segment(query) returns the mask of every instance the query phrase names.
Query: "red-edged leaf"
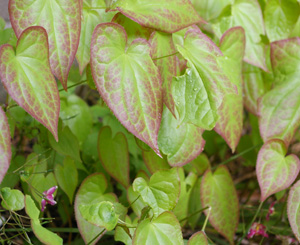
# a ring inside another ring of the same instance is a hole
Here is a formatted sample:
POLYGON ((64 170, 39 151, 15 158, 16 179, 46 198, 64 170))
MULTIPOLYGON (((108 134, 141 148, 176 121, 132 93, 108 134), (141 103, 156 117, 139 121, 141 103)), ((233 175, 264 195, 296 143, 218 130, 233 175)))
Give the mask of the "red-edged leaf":
POLYGON ((121 123, 134 135, 146 143, 158 154, 160 155, 157 144, 157 136, 161 120, 162 106, 162 97, 159 72, 152 60, 150 54, 150 46, 146 40, 142 39, 137 39, 132 42, 130 46, 127 46, 127 38, 126 33, 123 27, 114 23, 107 23, 105 24, 99 24, 94 31, 91 46, 91 64, 92 72, 97 88, 103 99, 110 108, 121 123))
POLYGON ((11 45, 3 45, 0 49, 0 77, 5 87, 9 94, 20 106, 41 123, 53 134, 56 140, 58 140, 57 130, 60 106, 59 96, 56 82, 51 72, 48 57, 48 41, 47 34, 44 28, 40 27, 30 27, 21 34, 17 44, 16 51, 14 49, 11 45))
POLYGON ((193 234, 190 238, 188 242, 188 245, 207 245, 208 243, 206 235, 203 230, 193 234))
MULTIPOLYGON (((201 193, 202 206, 205 207, 209 206, 211 209, 209 220, 213 227, 221 234, 232 244, 236 228, 238 224, 239 214, 239 210, 238 199, 234 184, 231 177, 229 172, 225 166, 221 166, 213 173, 208 169, 202 179, 200 195, 201 193)), ((205 214, 208 215, 208 210, 205 210, 205 214)))
POLYGON ((287 205, 287 210, 289 222, 294 234, 296 234, 295 235, 299 242, 300 240, 300 179, 291 189, 289 193, 287 205))
POLYGON ((9 167, 11 159, 12 154, 11 151, 11 140, 10 131, 6 115, 5 114, 5 113, 0 106, 0 183, 1 183, 9 167))
POLYGON ((166 0, 162 1, 158 0, 154 0, 150 1, 146 0, 118 0, 112 5, 112 10, 117 10, 119 11, 129 18, 143 26, 151 28, 168 33, 172 33, 191 25, 201 22, 202 20, 197 13, 189 0, 166 0))
POLYGON ((56 0, 58 1, 46 0, 24 1, 22 0, 9 0, 9 9, 11 24, 18 38, 20 37, 22 32, 27 28, 31 26, 41 26, 45 28, 48 34, 49 50, 50 55, 49 58, 52 72, 61 82, 65 90, 67 90, 67 80, 69 71, 75 57, 79 42, 81 23, 81 11, 80 0, 56 0))
POLYGON ((261 201, 263 201, 271 195, 287 188, 292 184, 298 175, 300 168, 300 162, 297 156, 293 154, 285 157, 287 151, 285 146, 283 142, 279 140, 270 140, 264 144, 260 150, 257 158, 256 171, 257 176, 261 191, 261 201))

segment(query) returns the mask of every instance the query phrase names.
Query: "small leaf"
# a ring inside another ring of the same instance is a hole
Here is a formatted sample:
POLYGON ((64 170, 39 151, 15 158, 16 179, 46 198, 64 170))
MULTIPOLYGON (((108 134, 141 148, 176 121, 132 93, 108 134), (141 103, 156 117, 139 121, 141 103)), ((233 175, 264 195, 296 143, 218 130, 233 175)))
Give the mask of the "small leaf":
POLYGON ((188 242, 188 245, 207 245, 208 243, 206 235, 203 231, 199 231, 199 232, 193 234, 190 238, 188 242))
MULTIPOLYGON (((238 199, 234 184, 231 177, 229 172, 225 166, 220 166, 213 174, 211 170, 207 170, 207 171, 202 179, 201 188, 201 198, 203 207, 211 207, 211 211, 210 213, 209 220, 213 227, 222 235, 233 245, 234 234, 238 224, 239 212, 238 199)), ((208 215, 208 210, 204 210, 205 214, 208 215)))
POLYGON ((202 152, 204 148, 205 142, 202 137, 203 130, 191 124, 186 123, 180 124, 178 120, 175 119, 169 110, 165 107, 163 112, 163 116, 158 138, 159 147, 164 154, 167 155, 168 163, 172 166, 182 166, 188 163, 194 159, 202 152))
POLYGON ((198 224, 198 221, 202 213, 203 212, 198 212, 203 208, 202 206, 200 193, 201 185, 201 178, 198 178, 196 182, 192 188, 189 201, 188 214, 191 215, 193 215, 188 219, 188 223, 191 227, 193 231, 198 224), (197 212, 196 214, 194 213, 197 212))
POLYGON ((160 155, 157 144, 157 136, 161 120, 162 106, 162 96, 160 82, 160 75, 150 56, 150 45, 143 39, 136 39, 127 47, 126 33, 123 27, 117 24, 110 23, 99 24, 94 31, 91 46, 91 66, 93 75, 97 88, 103 99, 123 125, 134 135, 146 143, 158 154, 160 155))
MULTIPOLYGON (((81 9, 79 0, 62 0, 53 2, 52 0, 38 0, 25 2, 22 0, 11 0, 9 3, 9 9, 12 26, 18 38, 20 37, 22 32, 28 27, 36 25, 45 28, 48 34, 49 50, 49 59, 52 72, 61 82, 65 90, 67 90, 67 82, 68 74, 75 57, 79 42, 81 25, 80 24, 81 9)), ((42 53, 39 47, 35 50, 41 54, 42 53)), ((44 81, 43 84, 49 84, 43 79, 39 79, 40 81, 44 81)), ((44 70, 36 68, 38 71, 44 70)), ((35 55, 30 55, 31 57, 35 57, 35 55)), ((39 93, 40 89, 36 88, 39 93)), ((45 97, 50 97, 46 95, 45 97)))
POLYGON ((118 220, 118 216, 115 211, 114 205, 111 202, 105 201, 100 202, 100 203, 84 205, 84 204, 79 206, 79 209, 83 218, 94 225, 98 226, 99 227, 103 227, 107 230, 109 231, 114 229, 117 224, 118 220))
POLYGON ((46 31, 41 27, 29 27, 20 35, 17 46, 15 51, 11 45, 3 45, 0 49, 0 78, 9 94, 18 104, 32 116, 50 130, 57 141, 58 139, 57 130, 60 104, 57 86, 55 79, 51 73, 48 58, 48 44, 46 31))
POLYGON ((73 159, 66 157, 64 160, 62 165, 58 164, 55 165, 54 173, 58 183, 61 188, 67 195, 72 205, 74 193, 77 186, 78 178, 78 173, 76 165, 73 159))
POLYGON ((166 158, 167 157, 164 157, 162 158, 155 154, 156 153, 152 150, 148 151, 143 151, 142 154, 143 159, 147 167, 151 174, 155 173, 156 171, 169 169, 170 167, 166 158))
POLYGON ((180 192, 179 176, 178 175, 177 168, 173 168, 169 170, 162 170, 155 173, 151 177, 149 183, 144 179, 140 177, 134 180, 133 185, 133 190, 140 194, 144 202, 150 206, 153 210, 155 217, 159 216, 163 212, 172 210, 175 206, 178 200, 180 192))
POLYGON ((0 167, 1 165, 0 174, 0 183, 1 183, 10 165, 12 155, 11 148, 11 142, 10 131, 7 118, 1 106, 0 107, 0 167))
MULTIPOLYGON (((132 238, 134 234, 135 230, 135 228, 130 228, 119 226, 117 226, 115 230, 115 234, 114 237, 115 241, 119 241, 124 243, 126 245, 132 245, 132 238)), ((133 226, 137 225, 138 220, 137 218, 133 220, 133 223, 128 215, 125 218, 125 222, 133 226)))
POLYGON ((279 140, 270 140, 264 144, 260 150, 257 158, 256 171, 257 176, 261 191, 261 201, 265 200, 271 195, 287 188, 292 184, 297 177, 300 170, 300 161, 296 155, 292 154, 286 157, 285 156, 287 152, 286 148, 283 142, 279 140))
POLYGON ((299 210, 300 212, 299 206, 300 208, 300 181, 297 181, 295 185, 293 186, 289 192, 288 200, 287 205, 287 210, 289 222, 293 232, 299 242, 300 240, 300 220, 299 218, 300 214, 299 210))
POLYGON ((188 164, 184 166, 184 169, 188 172, 193 172, 199 176, 203 175, 207 169, 208 169, 212 166, 210 166, 210 162, 207 156, 203 153, 202 153, 193 160, 188 164))
POLYGON ((173 213, 169 212, 165 212, 156 218, 151 220, 150 218, 143 220, 138 226, 135 232, 133 239, 133 245, 144 245, 148 244, 155 245, 163 244, 184 245, 183 241, 180 224, 173 213))
POLYGON ((22 192, 18 190, 13 189, 13 190, 7 187, 1 189, 1 194, 3 199, 1 203, 2 207, 8 210, 17 211, 22 210, 24 207, 24 196, 22 192))
POLYGON ((146 0, 119 0, 112 6, 112 10, 117 10, 134 21, 138 23, 143 26, 151 28, 168 33, 172 33, 191 25, 195 24, 199 22, 203 21, 199 16, 193 7, 189 0, 179 0, 165 1, 153 0, 150 2, 146 0))
POLYGON ((100 130, 98 140, 98 150, 99 158, 102 164, 105 169, 109 174, 126 188, 130 187, 129 168, 129 159, 128 144, 126 138, 124 134, 120 132, 113 137, 112 136, 112 130, 107 125, 100 130))

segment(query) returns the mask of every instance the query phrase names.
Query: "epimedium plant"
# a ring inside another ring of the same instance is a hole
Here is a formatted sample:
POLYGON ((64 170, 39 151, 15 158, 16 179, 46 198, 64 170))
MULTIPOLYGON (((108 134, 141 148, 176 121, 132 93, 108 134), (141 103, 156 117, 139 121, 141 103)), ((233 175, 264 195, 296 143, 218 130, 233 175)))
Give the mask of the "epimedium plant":
POLYGON ((246 239, 292 240, 293 234, 300 242, 299 197, 300 88, 299 76, 300 58, 300 6, 297 0, 203 0, 146 1, 142 0, 10 0, 8 6, 12 28, 5 29, 5 21, 0 21, 0 78, 8 94, 7 101, 0 109, 0 159, 1 235, 2 243, 13 242, 18 237, 30 244, 61 244, 65 242, 92 244, 115 240, 128 244, 240 244, 246 239), (261 196, 256 198, 258 188, 261 196))

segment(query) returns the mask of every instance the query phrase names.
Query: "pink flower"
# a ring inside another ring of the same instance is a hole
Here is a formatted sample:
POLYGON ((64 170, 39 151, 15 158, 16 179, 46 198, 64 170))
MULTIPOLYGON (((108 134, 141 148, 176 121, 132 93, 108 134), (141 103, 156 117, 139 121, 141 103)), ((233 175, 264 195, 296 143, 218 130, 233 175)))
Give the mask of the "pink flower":
POLYGON ((264 225, 254 222, 251 227, 248 233, 247 238, 249 239, 256 235, 260 235, 266 237, 268 237, 268 235, 265 230, 266 230, 266 227, 264 225))
POLYGON ((276 201, 272 202, 269 208, 268 212, 266 216, 266 220, 269 221, 270 217, 274 212, 275 210, 274 206, 276 202, 274 202, 276 201))
POLYGON ((57 188, 59 187, 56 186, 54 186, 52 187, 46 191, 43 192, 43 198, 41 202, 42 207, 41 209, 42 213, 45 209, 47 203, 51 205, 55 205, 56 203, 55 199, 54 201, 54 197, 53 195, 57 188))

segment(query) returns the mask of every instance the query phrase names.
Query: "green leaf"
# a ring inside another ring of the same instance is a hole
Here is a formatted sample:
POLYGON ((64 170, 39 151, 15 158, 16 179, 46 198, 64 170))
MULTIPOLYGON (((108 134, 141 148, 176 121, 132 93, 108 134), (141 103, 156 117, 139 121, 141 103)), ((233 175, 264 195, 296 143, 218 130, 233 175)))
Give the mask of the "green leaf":
MULTIPOLYGON (((101 228, 91 224, 83 218, 79 210, 80 205, 85 205, 96 204, 100 202, 105 201, 115 202, 117 198, 114 194, 110 193, 105 193, 107 188, 107 181, 103 174, 97 173, 92 175, 91 175, 84 180, 81 185, 76 195, 74 208, 75 210, 75 215, 78 227, 81 235, 86 244, 88 243, 96 237, 99 233, 103 231, 104 228, 101 228)), ((102 236, 96 238, 91 244, 96 244, 102 236)))
POLYGON ((190 238, 188 242, 188 245, 207 245, 208 243, 206 233, 205 235, 204 231, 200 231, 198 232, 193 234, 190 238))
MULTIPOLYGON (((0 107, 0 167, 1 165, 0 174, 0 183, 1 183, 10 165, 12 155, 11 148, 11 142, 10 131, 7 118, 5 113, 2 109, 2 107, 0 107)), ((1 48, 0 51, 1 53, 1 48)))
POLYGON ((118 216, 115 211, 114 205, 110 202, 106 201, 102 201, 102 202, 94 204, 82 205, 79 206, 79 209, 83 218, 94 225, 98 226, 99 227, 103 227, 107 230, 109 231, 114 229, 118 222, 118 216))
MULTIPOLYGON (((114 237, 115 241, 119 241, 124 243, 126 245, 132 245, 132 238, 134 234, 135 230, 135 228, 130 228, 119 226, 117 226, 115 230, 115 234, 114 237)), ((125 222, 130 225, 134 226, 137 225, 138 220, 137 218, 133 220, 133 223, 128 215, 125 218, 125 222)))
POLYGON ((143 208, 145 208, 147 206, 139 194, 139 193, 134 191, 132 186, 130 186, 127 190, 127 197, 128 201, 131 205, 131 207, 135 214, 139 217, 141 217, 142 212, 143 208))
POLYGON ((138 23, 143 26, 151 28, 168 33, 172 33, 191 25, 195 24, 199 22, 203 21, 199 16, 193 7, 189 0, 180 0, 164 1, 154 0, 150 2, 146 0, 118 0, 112 5, 112 10, 117 10, 134 21, 138 23))
POLYGON ((175 117, 175 106, 174 99, 172 93, 172 82, 173 76, 177 76, 179 72, 179 66, 178 59, 175 55, 177 51, 173 42, 172 35, 160 32, 153 32, 150 38, 149 42, 151 46, 151 53, 155 64, 158 68, 161 75, 162 81, 162 85, 163 99, 164 103, 172 113, 175 117), (164 57, 169 55, 169 57, 164 57))
POLYGON ((188 163, 197 157, 203 150, 205 143, 202 137, 203 130, 191 124, 183 123, 185 124, 180 124, 178 120, 175 119, 169 110, 165 107, 163 112, 163 116, 161 126, 158 137, 159 146, 162 152, 167 155, 168 163, 172 166, 182 166, 188 163))
POLYGON ((151 174, 155 173, 156 171, 163 170, 171 168, 170 167, 166 158, 167 157, 164 157, 162 158, 155 154, 156 153, 152 150, 148 151, 143 151, 142 154, 143 159, 147 167, 151 174))
POLYGON ((27 214, 31 219, 31 226, 33 231, 35 235, 43 244, 50 245, 58 245, 63 244, 63 239, 58 236, 57 234, 53 233, 45 228, 40 224, 39 216, 40 212, 36 206, 32 198, 28 195, 26 195, 25 198, 25 209, 27 214))
MULTIPOLYGON (((225 166, 220 166, 213 174, 210 169, 207 171, 202 179, 201 190, 201 198, 203 207, 211 207, 211 211, 209 216, 209 220, 213 227, 222 235, 232 244, 236 228, 237 228, 239 216, 239 209, 237 193, 233 182, 229 172, 225 166)), ((205 214, 208 215, 208 210, 204 210, 205 214)))
POLYGON ((292 154, 285 157, 287 150, 283 142, 279 140, 270 140, 264 144, 260 150, 257 158, 256 171, 257 176, 261 191, 261 201, 265 200, 271 195, 287 188, 292 184, 297 177, 300 170, 300 160, 296 155, 292 154))
POLYGON ((100 130, 98 140, 98 151, 99 157, 104 168, 109 174, 126 188, 130 187, 129 166, 129 157, 128 146, 126 138, 124 134, 120 132, 113 137, 112 136, 112 130, 107 125, 100 130))
POLYGON ((229 79, 222 68, 218 63, 217 58, 223 55, 219 48, 204 34, 200 31, 196 29, 191 29, 186 32, 183 46, 177 45, 177 49, 184 58, 188 60, 188 68, 183 76, 174 78, 173 83, 173 92, 177 111, 178 109, 180 123, 187 122, 195 125, 204 129, 211 130, 215 125, 218 118, 217 111, 221 104, 224 97, 228 94, 236 93, 236 87, 229 79))
POLYGON ((199 212, 199 210, 203 209, 201 201, 200 191, 201 187, 201 178, 198 178, 196 182, 192 188, 191 193, 189 199, 188 215, 193 215, 188 219, 188 223, 191 227, 194 230, 197 225, 199 224, 198 221, 200 217, 202 212, 199 212))
POLYGON ((8 210, 17 211, 22 210, 24 207, 24 196, 22 192, 18 190, 13 189, 12 191, 11 188, 6 187, 1 189, 1 194, 3 199, 1 203, 2 207, 8 210))
POLYGON ((146 143, 158 154, 160 155, 157 144, 157 136, 161 120, 162 104, 162 96, 160 82, 160 75, 150 56, 150 45, 143 39, 137 39, 128 46, 126 41, 127 37, 124 28, 117 24, 109 23, 99 24, 94 31, 91 46, 91 66, 93 75, 97 88, 103 99, 110 108, 121 123, 134 135, 146 143))
MULTIPOLYGON (((13 0, 9 2, 9 10, 11 19, 11 23, 18 38, 20 37, 22 32, 27 28, 31 26, 40 26, 46 29, 48 35, 49 49, 49 59, 52 72, 61 82, 65 90, 67 90, 67 80, 69 71, 75 57, 79 42, 81 25, 80 26, 81 14, 81 10, 80 1, 76 0, 62 0, 53 2, 52 0, 36 0, 32 2, 25 2, 22 0, 13 0)), ((49 82, 45 82, 45 79, 39 79, 45 84, 49 84, 49 82)), ((39 47, 35 50, 41 54, 42 53, 39 47)), ((39 92, 42 90, 37 88, 35 89, 39 92)), ((38 71, 44 70, 36 68, 38 71)), ((33 53, 31 57, 36 56, 33 53)), ((45 97, 50 97, 46 95, 45 97)))
POLYGON ((64 160, 62 165, 60 164, 56 164, 55 167, 54 172, 58 183, 61 188, 67 195, 71 203, 73 202, 73 198, 75 190, 77 186, 78 178, 78 173, 76 165, 73 159, 66 157, 64 160))
POLYGON ((298 240, 299 242, 300 240, 300 218, 299 220, 300 212, 300 208, 299 210, 300 202, 300 181, 297 181, 295 185, 293 186, 289 192, 288 200, 287 205, 287 210, 289 222, 290 225, 294 234, 298 240))
POLYGON ((199 176, 203 175, 205 171, 211 167, 210 164, 210 162, 207 156, 203 153, 202 153, 198 156, 188 164, 184 166, 185 171, 188 172, 193 172, 199 176))
POLYGON ((79 44, 78 49, 76 54, 76 58, 79 64, 80 75, 90 60, 90 45, 93 31, 98 24, 111 21, 115 13, 107 12, 105 10, 105 2, 102 0, 82 0, 82 10, 81 27, 81 31, 79 44), (96 9, 101 7, 104 9, 96 9))
POLYGON ((146 244, 157 245, 164 244, 183 245, 183 241, 180 224, 173 213, 169 212, 165 212, 156 218, 151 220, 150 218, 143 220, 138 226, 135 232, 133 239, 133 245, 142 245, 146 244))
POLYGON ((140 177, 134 180, 133 185, 133 190, 140 194, 144 202, 150 206, 153 210, 154 216, 156 217, 165 211, 171 211, 175 207, 179 197, 180 191, 180 186, 178 173, 177 168, 173 168, 169 170, 162 170, 155 173, 151 176, 149 183, 144 179, 140 177))
POLYGON ((266 30, 268 37, 271 42, 278 40, 287 39, 289 35, 292 30, 295 23, 296 23, 300 13, 300 9, 299 5, 296 1, 290 0, 280 1, 282 0, 269 0, 265 6, 264 15, 266 30))
POLYGON ((56 83, 50 69, 48 58, 48 50, 47 33, 42 27, 31 27, 26 29, 19 38, 16 50, 10 45, 3 45, 0 49, 0 77, 10 96, 27 112, 50 130, 56 140, 58 140, 57 129, 60 103, 58 91, 56 83))
POLYGON ((5 29, 1 31, 0 32, 0 46, 4 44, 9 44, 14 47, 16 47, 17 42, 17 38, 15 34, 13 29, 12 28, 9 28, 5 29))
POLYGON ((4 19, 0 16, 0 31, 4 30, 4 29, 6 25, 6 23, 4 19))

